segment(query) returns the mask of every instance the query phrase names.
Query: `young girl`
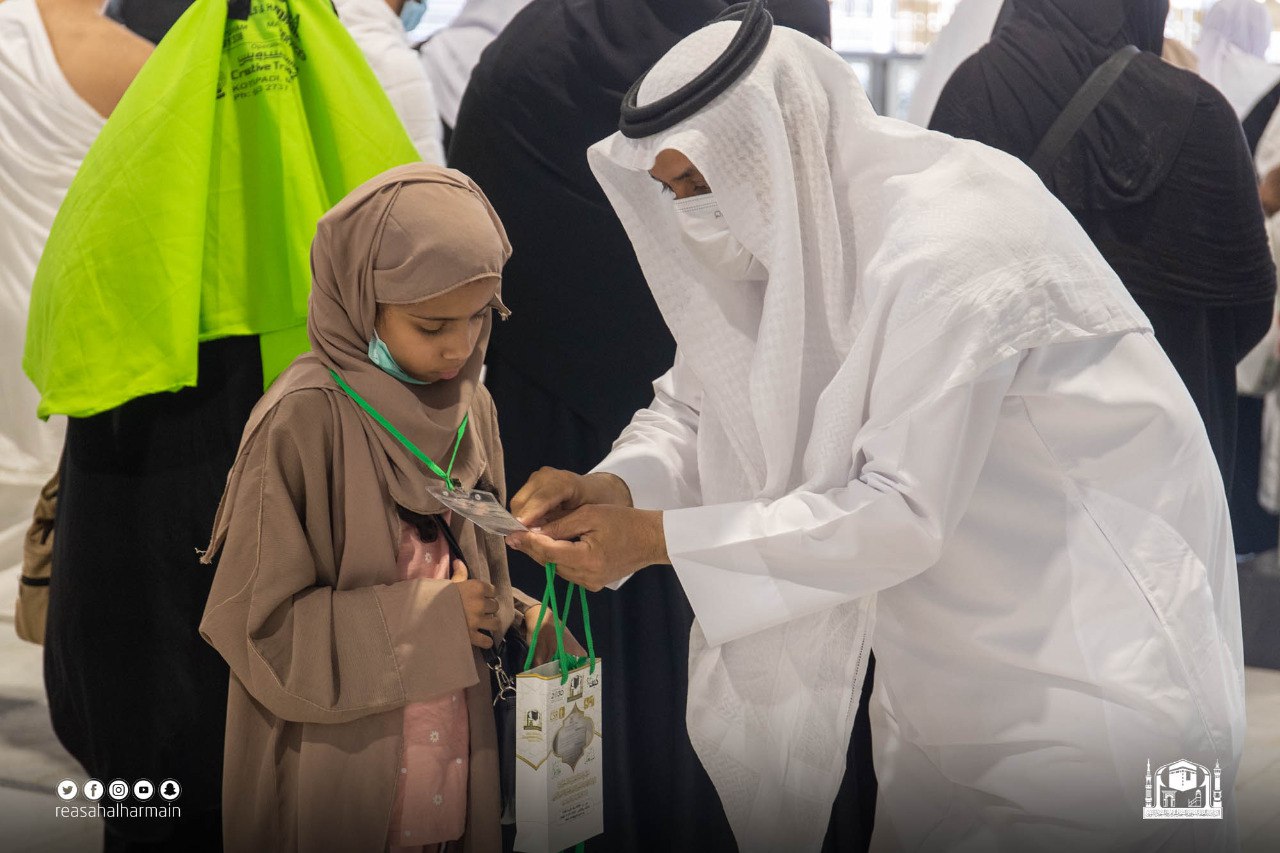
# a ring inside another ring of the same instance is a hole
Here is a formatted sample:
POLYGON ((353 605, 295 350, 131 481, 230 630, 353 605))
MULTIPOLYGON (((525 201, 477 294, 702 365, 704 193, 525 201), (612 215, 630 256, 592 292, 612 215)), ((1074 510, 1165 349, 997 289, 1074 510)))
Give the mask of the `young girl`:
POLYGON ((234 851, 380 851, 389 847, 433 850, 462 838, 463 850, 501 850, 499 782, 490 680, 480 653, 517 618, 502 540, 447 512, 427 491, 443 479, 405 445, 412 444, 463 489, 488 489, 506 502, 502 455, 493 403, 479 380, 494 311, 508 313, 500 298, 501 270, 511 252, 501 223, 478 186, 456 171, 415 164, 389 171, 359 187, 321 219, 313 246, 309 333, 313 348, 280 376, 252 414, 216 520, 206 563, 221 554, 200 632, 231 665, 223 789, 226 849, 234 851), (404 437, 403 443, 369 412, 374 410, 404 437), (450 558, 450 533, 464 559, 450 558))

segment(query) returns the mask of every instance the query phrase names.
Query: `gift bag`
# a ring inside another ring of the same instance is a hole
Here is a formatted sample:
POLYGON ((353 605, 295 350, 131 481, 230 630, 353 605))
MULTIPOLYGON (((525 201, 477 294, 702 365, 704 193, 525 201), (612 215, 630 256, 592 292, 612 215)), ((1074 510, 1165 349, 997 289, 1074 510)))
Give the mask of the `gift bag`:
MULTIPOLYGON (((548 581, 541 616, 551 607, 557 630, 557 658, 531 670, 532 650, 524 671, 516 677, 516 850, 525 853, 551 853, 573 847, 604 831, 601 661, 595 657, 585 590, 579 589, 588 653, 584 660, 565 652, 562 627, 572 605, 575 586, 570 585, 562 619, 553 588, 554 566, 547 566, 548 581)), ((541 629, 541 617, 534 634, 541 629)))

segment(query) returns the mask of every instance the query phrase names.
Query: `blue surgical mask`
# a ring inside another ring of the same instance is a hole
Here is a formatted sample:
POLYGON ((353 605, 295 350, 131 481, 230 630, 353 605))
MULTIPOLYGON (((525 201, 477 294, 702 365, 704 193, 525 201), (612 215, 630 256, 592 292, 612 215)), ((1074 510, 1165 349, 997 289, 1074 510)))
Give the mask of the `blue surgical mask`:
POLYGON ((413 31, 420 23, 427 9, 426 3, 421 0, 406 0, 401 11, 401 20, 405 30, 409 32, 413 31))
POLYGON ((368 355, 371 362, 392 377, 408 384, 421 386, 431 384, 430 382, 417 379, 406 373, 398 364, 383 341, 379 337, 375 329, 368 348, 368 355))

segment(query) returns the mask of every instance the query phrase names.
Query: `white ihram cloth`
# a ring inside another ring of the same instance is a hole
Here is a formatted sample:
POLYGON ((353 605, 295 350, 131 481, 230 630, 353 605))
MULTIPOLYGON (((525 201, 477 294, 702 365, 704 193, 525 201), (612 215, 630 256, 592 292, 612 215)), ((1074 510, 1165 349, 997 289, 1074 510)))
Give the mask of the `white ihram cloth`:
POLYGON ((950 19, 927 50, 908 106, 908 120, 917 126, 927 127, 943 89, 958 66, 989 41, 1004 0, 960 0, 950 19))
MULTIPOLYGON (((1072 218, 1022 164, 994 150, 875 116, 849 67, 835 54, 793 31, 775 27, 769 47, 747 76, 701 112, 656 137, 632 141, 617 134, 591 148, 588 159, 629 235, 650 286, 678 344, 677 362, 598 468, 622 477, 640 508, 663 509, 668 552, 697 617, 690 639, 688 729, 743 850, 818 850, 839 784, 877 606, 876 764, 881 786, 875 838, 883 849, 1032 849, 1045 836, 1099 850, 1143 834, 1192 838, 1205 829, 1140 820, 1146 759, 1220 758, 1230 790, 1243 733, 1243 678, 1234 558, 1221 479, 1196 409, 1133 301, 1072 218), (684 247, 671 205, 645 171, 667 147, 686 153, 712 186, 731 231, 770 271, 767 284, 713 281, 684 247)), ((722 22, 689 36, 657 64, 639 93, 643 104, 672 91, 710 64, 738 25, 722 22)))
POLYGON ((440 113, 445 123, 452 127, 456 124, 459 107, 473 70, 485 48, 499 35, 512 18, 528 4, 531 0, 468 0, 451 23, 433 34, 420 47, 421 60, 433 84, 440 113))
POLYGON ((33 278, 55 215, 80 164, 105 121, 72 88, 59 68, 35 0, 6 0, 0 4, 0 402, 0 571, 20 563, 22 538, 30 521, 39 490, 56 469, 63 444, 64 420, 42 422, 35 417, 39 396, 20 368, 33 278))
POLYGON ((366 59, 424 162, 439 165, 444 165, 443 131, 432 85, 416 53, 411 47, 399 15, 393 12, 385 0, 334 0, 339 17, 366 59))
POLYGON ((1272 28, 1270 13, 1256 0, 1221 0, 1207 12, 1196 49, 1199 60, 1199 72, 1202 77, 1221 91, 1243 121, 1261 99, 1280 82, 1280 68, 1266 62, 1264 58, 1270 43, 1272 28))

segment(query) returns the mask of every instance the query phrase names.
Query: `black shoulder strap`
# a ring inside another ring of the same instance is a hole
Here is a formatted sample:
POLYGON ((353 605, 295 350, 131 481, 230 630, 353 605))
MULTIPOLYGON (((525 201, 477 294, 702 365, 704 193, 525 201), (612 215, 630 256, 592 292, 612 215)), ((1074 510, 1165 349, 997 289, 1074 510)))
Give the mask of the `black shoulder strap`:
POLYGON ((1047 186, 1053 168, 1065 148, 1121 76, 1128 65, 1141 51, 1137 46, 1129 45, 1119 50, 1092 73, 1068 103, 1042 139, 1036 150, 1027 163, 1047 186))

